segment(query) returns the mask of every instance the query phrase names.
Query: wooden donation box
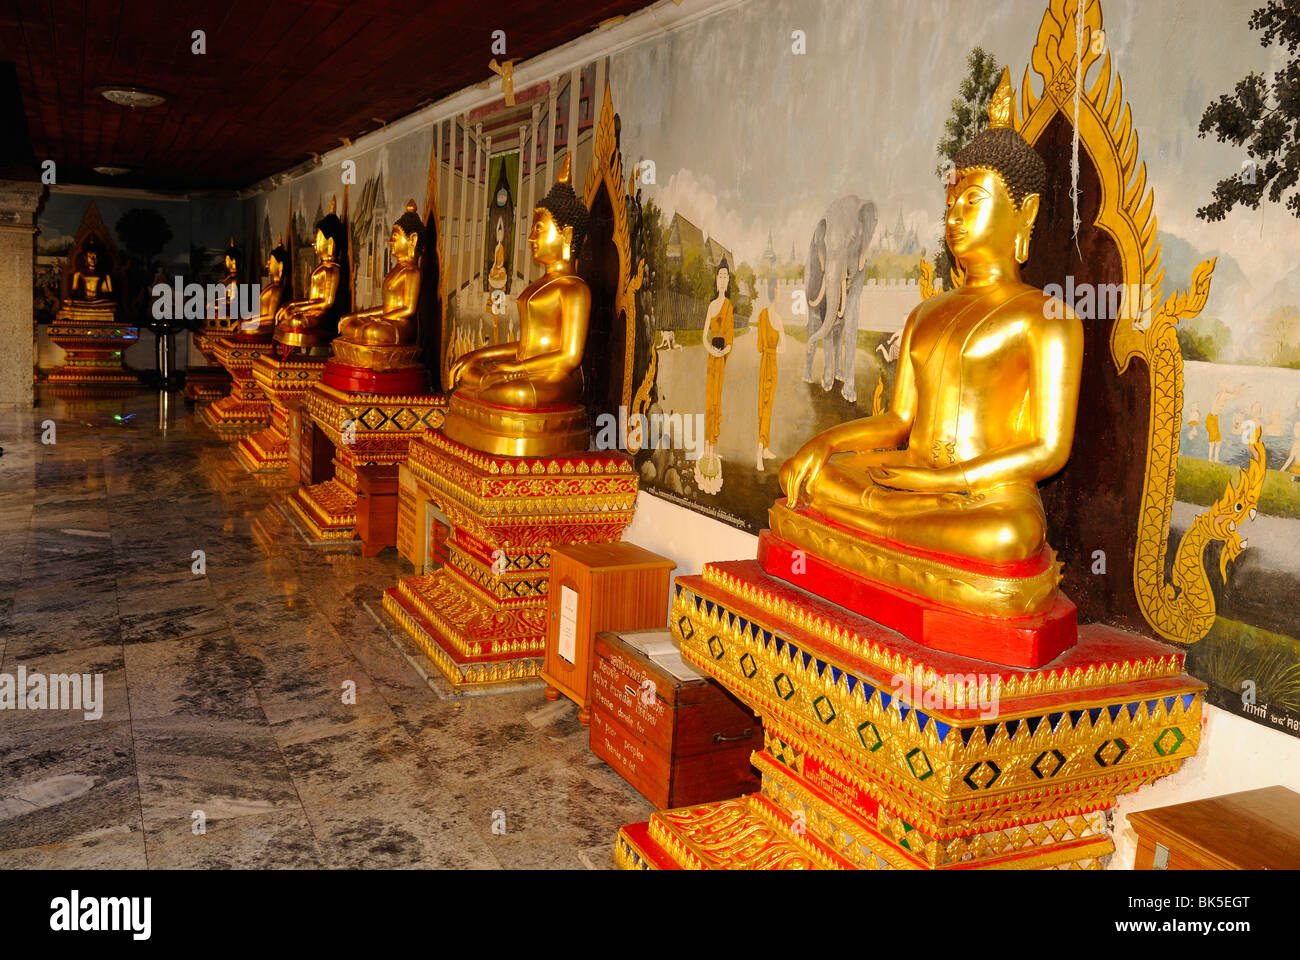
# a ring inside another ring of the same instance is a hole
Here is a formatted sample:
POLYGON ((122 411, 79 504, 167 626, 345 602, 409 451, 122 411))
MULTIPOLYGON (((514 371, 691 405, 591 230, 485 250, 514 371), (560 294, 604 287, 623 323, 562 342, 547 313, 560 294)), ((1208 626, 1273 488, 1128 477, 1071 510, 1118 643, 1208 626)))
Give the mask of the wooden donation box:
POLYGON ((395 545, 398 507, 398 465, 363 465, 357 467, 358 492, 356 505, 358 533, 363 544, 362 555, 369 557, 378 555, 384 548, 395 545))
POLYGON ((573 544, 551 550, 545 657, 541 678, 547 682, 547 699, 556 700, 561 693, 578 704, 580 723, 590 723, 591 705, 590 683, 593 667, 593 645, 597 633, 608 630, 632 630, 662 627, 665 620, 673 561, 628 542, 573 544))
POLYGON ((757 774, 750 761, 752 751, 762 745, 761 722, 718 684, 685 663, 668 630, 600 634, 596 637, 592 678, 591 749, 660 809, 730 799, 759 787, 757 774))
POLYGON ((333 445, 324 431, 320 430, 299 400, 289 404, 289 472, 292 479, 305 486, 326 481, 333 476, 333 445))
POLYGON ((1300 795, 1280 785, 1131 813, 1127 818, 1140 838, 1134 868, 1139 870, 1260 869, 1300 869, 1300 795))

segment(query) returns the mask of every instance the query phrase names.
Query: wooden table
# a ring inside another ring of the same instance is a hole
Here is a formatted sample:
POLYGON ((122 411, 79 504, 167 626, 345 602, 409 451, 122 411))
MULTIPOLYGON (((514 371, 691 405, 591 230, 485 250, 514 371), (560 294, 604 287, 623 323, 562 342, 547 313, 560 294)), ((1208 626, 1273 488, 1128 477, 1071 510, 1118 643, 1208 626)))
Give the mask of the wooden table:
POLYGON ((1160 869, 1300 869, 1300 795, 1280 785, 1212 798, 1139 811, 1127 816, 1138 835, 1139 843, 1134 865, 1137 870, 1160 869))

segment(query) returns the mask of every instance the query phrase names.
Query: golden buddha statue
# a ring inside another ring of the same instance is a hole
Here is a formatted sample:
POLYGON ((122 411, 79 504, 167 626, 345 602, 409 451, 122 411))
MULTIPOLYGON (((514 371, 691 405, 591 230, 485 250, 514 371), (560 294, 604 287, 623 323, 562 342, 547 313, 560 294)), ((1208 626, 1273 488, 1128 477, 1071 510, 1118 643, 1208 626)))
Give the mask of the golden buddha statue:
POLYGON ((577 255, 586 232, 589 213, 570 185, 571 155, 566 155, 554 185, 535 210, 528 240, 534 259, 546 268, 543 276, 523 290, 517 298, 521 334, 518 341, 483 347, 459 358, 450 368, 448 384, 454 390, 444 431, 452 439, 489 452, 517 455, 545 455, 586 449, 588 440, 585 411, 578 405, 583 385, 581 369, 592 297, 587 283, 575 273, 577 255))
POLYGON ((243 254, 236 245, 233 236, 228 239, 228 246, 224 256, 225 273, 220 282, 219 292, 208 305, 208 312, 205 322, 206 331, 212 333, 234 332, 237 328, 238 322, 239 269, 243 254))
POLYGON ((411 365, 420 349, 416 342, 418 306, 421 282, 420 264, 422 237, 425 228, 414 199, 407 202, 405 213, 394 223, 389 240, 390 249, 396 262, 383 281, 381 306, 347 315, 339 323, 339 335, 332 343, 333 354, 342 363, 378 370, 390 370, 411 365))
POLYGON ((329 211, 316 226, 314 242, 318 263, 311 273, 306 297, 283 305, 277 313, 274 340, 289 348, 323 348, 335 333, 330 329, 342 278, 342 271, 337 258, 342 254, 346 237, 343 224, 336 212, 336 202, 332 197, 329 211))
POLYGON ((59 315, 64 318, 98 321, 112 320, 116 309, 116 297, 110 272, 98 243, 92 236, 86 243, 81 252, 81 267, 73 272, 69 289, 69 298, 60 305, 59 315))
POLYGON ((1069 308, 1021 281, 1018 266, 1026 260, 1047 172, 1043 160, 1011 126, 1009 76, 1005 75, 990 109, 990 127, 955 156, 956 177, 947 190, 946 241, 966 277, 964 285, 925 300, 909 315, 902 337, 892 402, 886 413, 838 425, 807 442, 779 471, 787 501, 772 508, 772 532, 843 567, 926 598, 993 615, 1022 616, 1041 612, 1054 602, 1060 572, 1046 544, 1046 522, 1037 483, 1062 470, 1071 452, 1084 346, 1082 325, 1069 308), (948 575, 966 564, 999 574, 998 588, 970 589, 974 579, 948 575))
POLYGON ((265 339, 271 336, 275 329, 276 317, 285 291, 284 272, 288 262, 288 253, 283 244, 283 235, 278 235, 277 246, 269 253, 266 265, 266 282, 260 286, 258 318, 243 321, 240 327, 240 332, 248 336, 265 339))

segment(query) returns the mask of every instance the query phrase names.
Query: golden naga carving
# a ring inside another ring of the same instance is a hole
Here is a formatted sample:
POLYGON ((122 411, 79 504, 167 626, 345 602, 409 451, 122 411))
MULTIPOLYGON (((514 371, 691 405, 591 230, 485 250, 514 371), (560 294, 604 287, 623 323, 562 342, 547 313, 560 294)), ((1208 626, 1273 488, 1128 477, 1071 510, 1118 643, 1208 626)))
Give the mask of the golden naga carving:
MULTIPOLYGON (((1215 602, 1204 575, 1203 551, 1210 541, 1224 541, 1222 573, 1244 545, 1235 527, 1255 511, 1264 478, 1264 447, 1251 444, 1252 459, 1241 480, 1193 522, 1176 551, 1172 585, 1165 574, 1183 408, 1183 360, 1177 340, 1177 322, 1195 317, 1205 303, 1214 266, 1211 259, 1199 265, 1192 275, 1190 292, 1171 295, 1145 325, 1114 322, 1109 347, 1117 373, 1124 373, 1133 359, 1140 359, 1148 373, 1152 405, 1139 527, 1136 532, 1133 583, 1140 610, 1154 630, 1167 639, 1188 644, 1202 638, 1214 622, 1215 602)), ((1094 162, 1101 187, 1101 203, 1096 222, 1115 240, 1122 263, 1126 301, 1119 315, 1136 318, 1161 299, 1162 271, 1153 193, 1148 187, 1145 164, 1138 161, 1138 137, 1119 77, 1112 67, 1098 0, 1087 0, 1083 13, 1082 45, 1078 47, 1077 0, 1052 0, 1043 18, 1031 60, 1023 76, 1019 101, 1019 131, 1034 144, 1058 112, 1077 128, 1081 148, 1094 162), (1099 65, 1094 83, 1075 98, 1076 76, 1085 78, 1099 65), (1031 70, 1041 78, 1042 99, 1034 95, 1031 70), (1141 303, 1128 302, 1132 291, 1143 291, 1141 303)))
POLYGON ((454 389, 444 430, 448 437, 473 448, 497 454, 538 456, 587 449, 586 413, 579 404, 583 382, 580 366, 585 348, 592 295, 586 282, 575 273, 575 263, 587 226, 589 212, 570 186, 571 154, 566 156, 555 184, 535 210, 528 240, 534 259, 545 267, 544 275, 524 289, 517 299, 520 322, 519 341, 484 347, 464 355, 451 366, 448 387, 454 389))
POLYGON ((259 296, 259 313, 257 318, 244 322, 241 326, 241 332, 247 335, 263 338, 270 337, 275 330, 275 318, 281 303, 284 291, 284 274, 289 258, 288 253, 283 243, 283 235, 278 235, 276 247, 269 253, 266 265, 267 282, 261 286, 259 296))
POLYGON ((390 370, 411 364, 419 352, 417 337, 417 313, 421 282, 420 265, 424 227, 414 199, 408 201, 404 214, 394 223, 388 243, 396 263, 384 278, 381 306, 344 316, 339 325, 339 336, 332 343, 334 356, 344 363, 377 370, 390 370))
POLYGON ((341 280, 341 269, 337 258, 345 237, 344 227, 336 212, 336 202, 332 197, 329 212, 316 226, 314 245, 318 260, 310 278, 306 297, 281 306, 276 316, 275 341, 287 346, 310 349, 324 346, 331 336, 331 331, 325 329, 330 313, 334 308, 341 280))
MULTIPOLYGON (((802 501, 816 512, 877 541, 941 556, 951 562, 1022 563, 1043 555, 1047 526, 1036 484, 1058 472, 1068 460, 1073 437, 1083 353, 1083 327, 1068 306, 1020 280, 1047 176, 1043 160, 1010 125, 1010 81, 1006 73, 990 108, 990 127, 956 156, 956 180, 948 186, 946 233, 949 247, 967 275, 962 287, 926 298, 909 316, 902 337, 892 400, 888 412, 836 426, 807 442, 780 470, 789 508, 802 501)), ((847 552, 850 538, 820 538, 815 520, 778 507, 772 514, 790 540, 816 542, 831 560, 849 569, 861 568, 847 552)), ((1040 612, 1055 601, 1055 564, 1044 582, 994 603, 989 614, 1020 615, 1040 612)), ((930 599, 959 605, 948 578, 909 580, 908 589, 930 599)), ((887 569, 871 569, 872 576, 887 576, 887 569)))

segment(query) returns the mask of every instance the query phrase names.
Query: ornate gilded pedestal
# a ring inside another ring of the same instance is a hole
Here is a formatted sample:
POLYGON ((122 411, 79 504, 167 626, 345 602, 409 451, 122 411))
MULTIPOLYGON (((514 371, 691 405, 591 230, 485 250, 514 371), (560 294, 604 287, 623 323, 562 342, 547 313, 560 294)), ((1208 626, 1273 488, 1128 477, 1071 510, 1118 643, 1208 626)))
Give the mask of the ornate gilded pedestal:
POLYGON ((252 379, 269 400, 270 426, 240 440, 236 448, 237 457, 251 471, 262 475, 287 470, 289 455, 289 405, 301 402, 313 384, 319 381, 326 363, 326 357, 309 357, 296 350, 286 359, 281 359, 272 352, 263 353, 253 362, 252 379))
POLYGON ((323 380, 309 388, 303 402, 304 412, 311 417, 334 445, 334 477, 320 484, 299 486, 288 503, 311 536, 318 540, 339 541, 356 539, 357 465, 395 465, 406 461, 409 441, 423 431, 441 426, 447 405, 444 396, 423 392, 426 376, 421 366, 386 374, 360 370, 330 361, 323 372, 323 380))
POLYGON ((134 392, 138 383, 136 375, 124 366, 123 357, 125 350, 138 339, 138 328, 120 323, 110 313, 108 317, 79 314, 75 306, 61 308, 49 329, 49 339, 65 351, 64 363, 48 375, 47 382, 56 387, 61 395, 84 392, 89 395, 129 394, 134 392))
POLYGON ((271 415, 271 402, 253 373, 256 360, 273 351, 271 338, 237 334, 218 341, 214 349, 214 356, 231 377, 231 388, 227 395, 203 408, 202 417, 207 424, 220 433, 232 438, 259 431, 268 425, 271 415))
POLYGON ((562 544, 615 542, 632 519, 638 483, 629 457, 619 452, 587 451, 535 457, 513 457, 480 452, 450 439, 440 431, 430 431, 412 441, 406 465, 452 525, 448 564, 433 572, 408 578, 384 593, 384 606, 453 684, 485 684, 538 677, 543 662, 545 609, 549 580, 550 549, 562 544))
POLYGON ((1199 745, 1202 684, 1184 673, 1181 650, 1096 623, 1079 628, 1079 642, 1049 667, 1022 671, 932 650, 766 573, 755 560, 708 564, 701 576, 678 578, 669 622, 686 658, 753 708, 764 720, 764 746, 752 757, 763 778, 759 795, 654 814, 650 821, 620 830, 616 853, 621 866, 635 868, 909 868, 924 869, 1098 867, 1113 849, 1103 818, 1116 797, 1176 771, 1199 745))
POLYGON ((191 333, 191 350, 200 354, 207 363, 203 365, 191 364, 186 368, 183 395, 193 402, 205 404, 217 401, 228 394, 232 384, 232 376, 218 361, 216 350, 224 338, 230 335, 230 329, 214 329, 191 333))

